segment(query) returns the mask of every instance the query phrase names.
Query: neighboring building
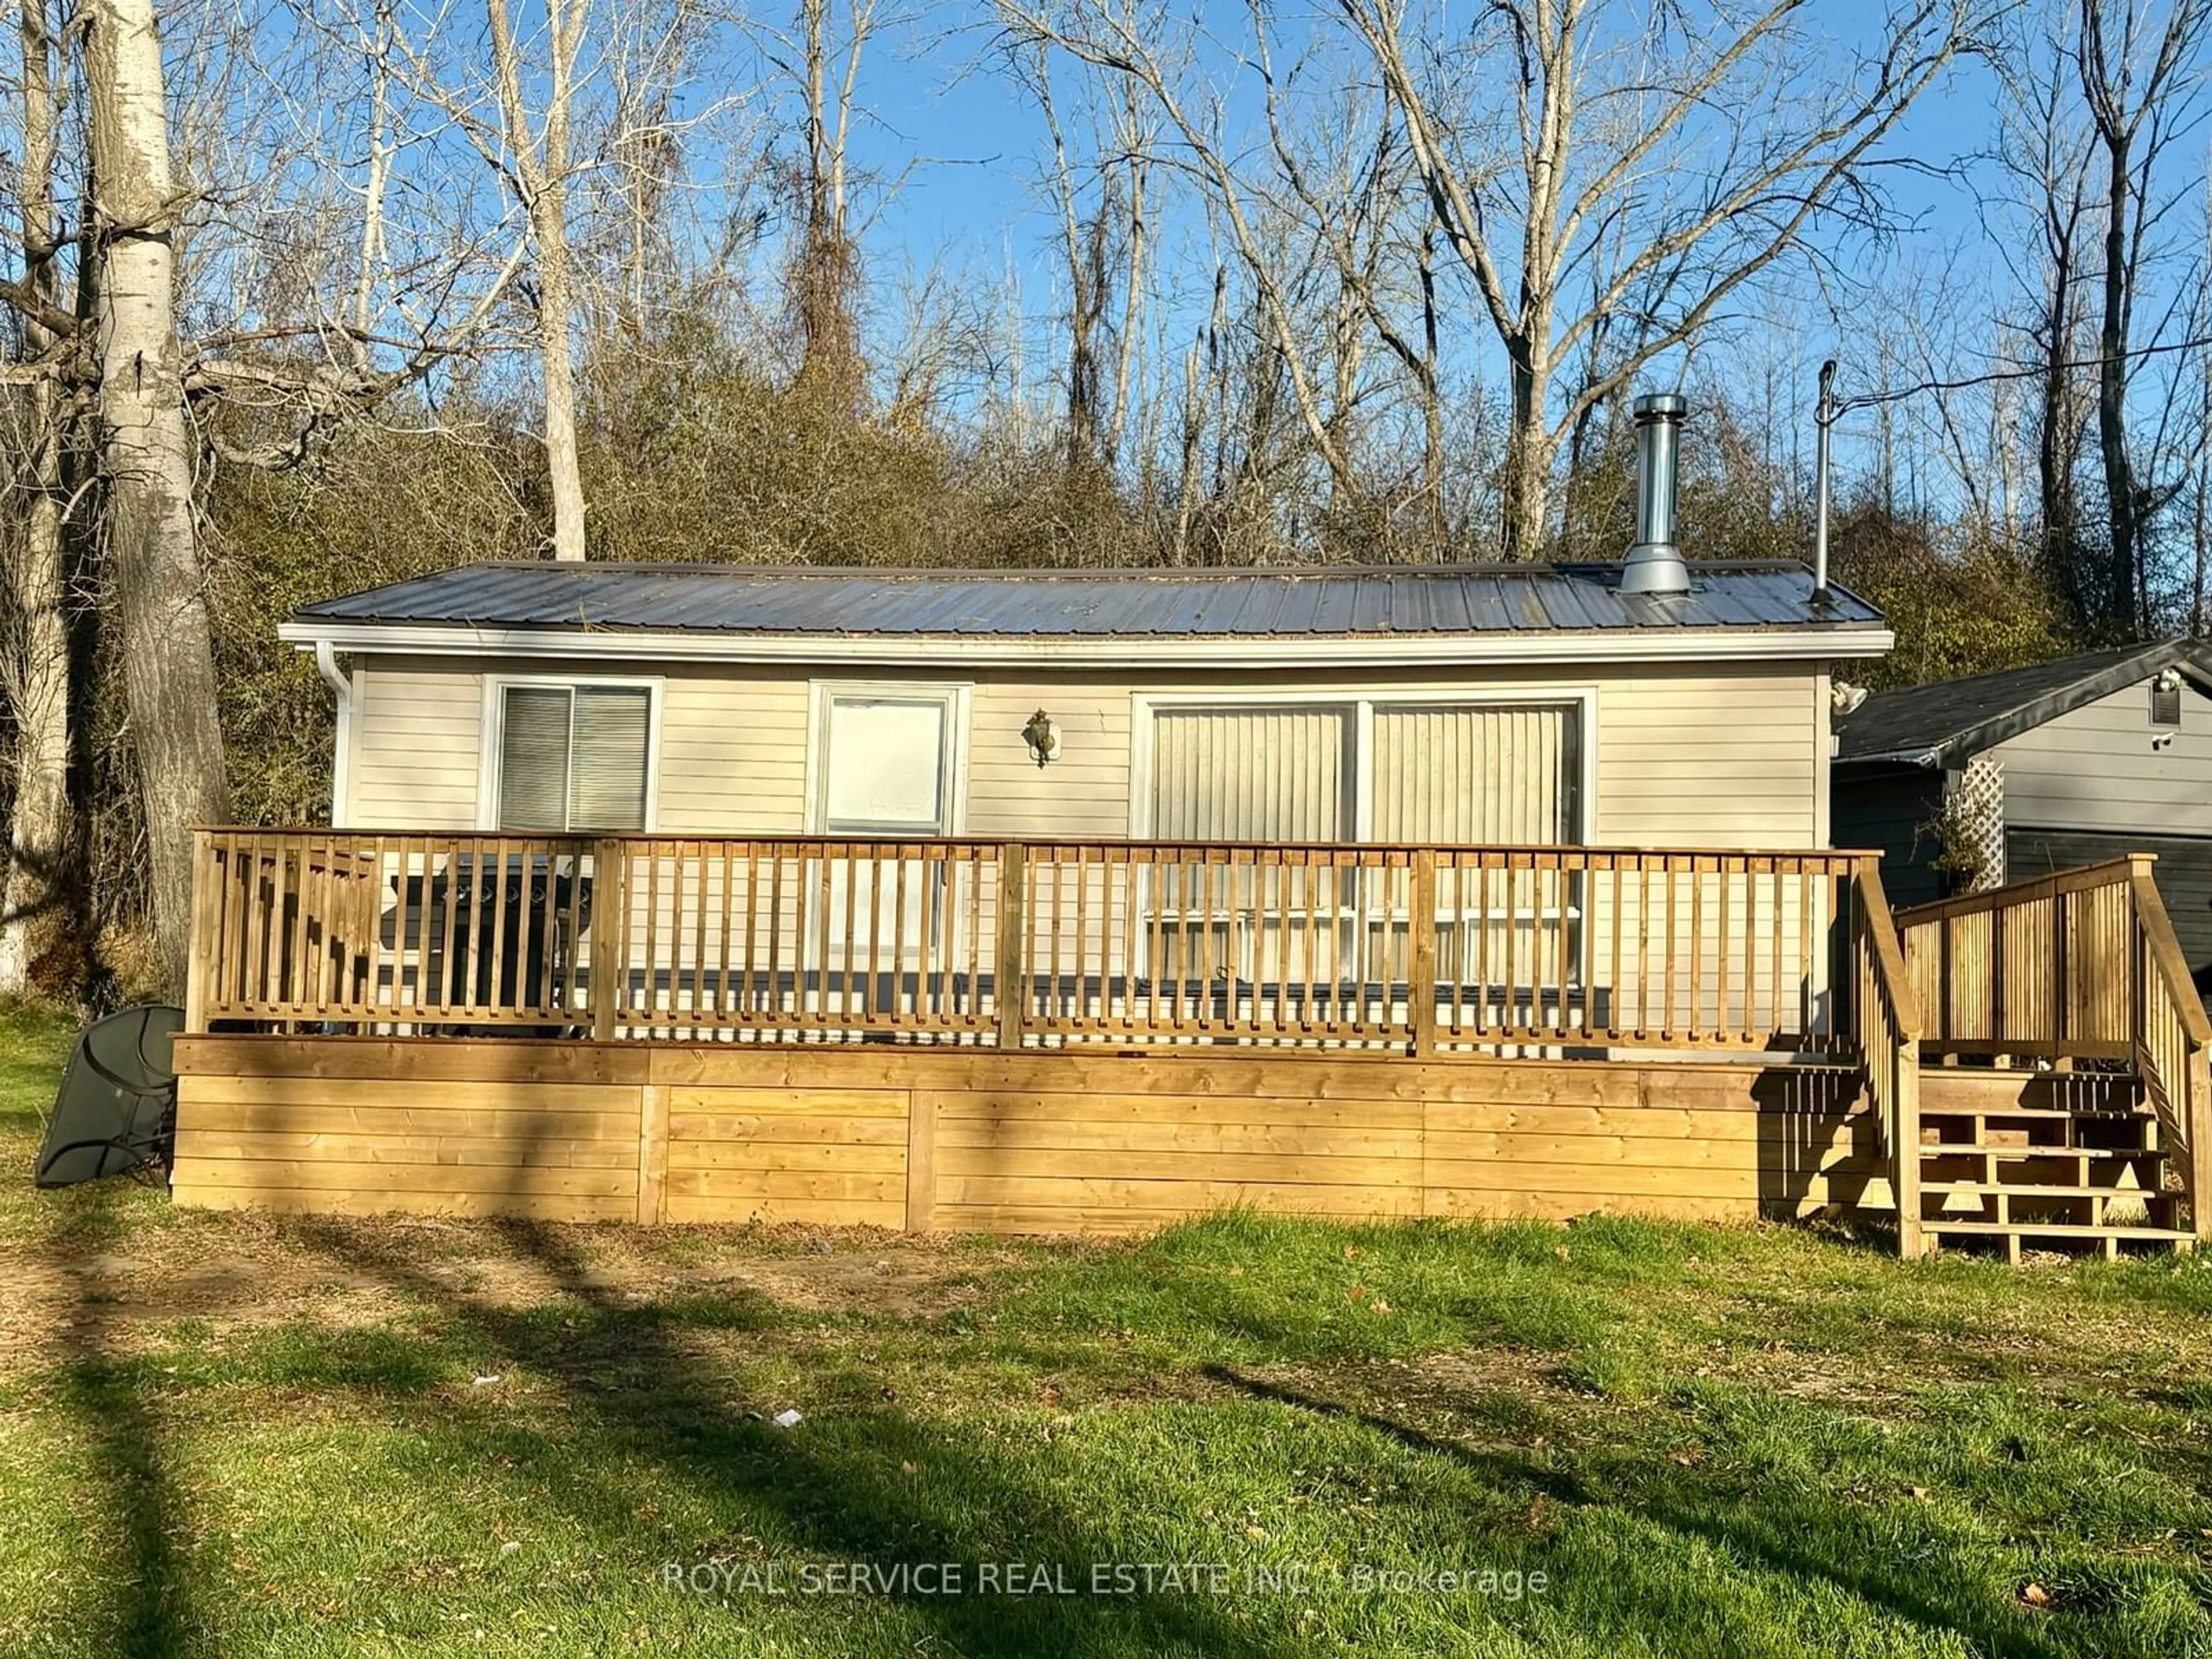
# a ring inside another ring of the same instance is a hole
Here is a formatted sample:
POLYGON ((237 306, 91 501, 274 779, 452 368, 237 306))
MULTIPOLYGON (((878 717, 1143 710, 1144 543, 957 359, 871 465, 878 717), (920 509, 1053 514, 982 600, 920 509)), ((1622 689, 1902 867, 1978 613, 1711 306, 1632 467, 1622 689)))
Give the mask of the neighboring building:
POLYGON ((2158 854, 2157 882, 2201 987, 2212 974, 2212 646, 2180 639, 2071 657, 2043 665, 1879 694, 1839 720, 1832 822, 1837 845, 1882 850, 1884 884, 1893 903, 1905 907, 1945 896, 1957 879, 1942 868, 1945 817, 2001 858, 1984 878, 2014 881, 2142 851, 2158 854))
POLYGON ((334 822, 344 828, 877 835, 1812 848, 1828 846, 1829 667, 1887 651, 1893 637, 1874 609, 1839 588, 1816 604, 1809 572, 1796 563, 1698 565, 1686 596, 1622 594, 1618 565, 992 574, 543 563, 479 564, 306 607, 282 634, 317 655, 340 696, 334 822))

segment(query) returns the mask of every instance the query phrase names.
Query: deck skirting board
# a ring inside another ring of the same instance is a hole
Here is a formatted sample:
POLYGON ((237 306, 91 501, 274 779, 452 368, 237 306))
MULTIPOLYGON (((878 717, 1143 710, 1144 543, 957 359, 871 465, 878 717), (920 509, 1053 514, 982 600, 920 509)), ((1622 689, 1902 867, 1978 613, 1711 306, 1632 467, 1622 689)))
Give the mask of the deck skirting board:
POLYGON ((659 1045, 533 1040, 200 1036, 178 1039, 179 1137, 172 1189, 181 1204, 345 1214, 392 1211, 654 1223, 795 1222, 953 1231, 1129 1232, 1230 1206, 1337 1217, 1562 1218, 1601 1210, 1704 1220, 1798 1216, 1826 1206, 1887 1210, 1891 1198, 1859 1079, 1844 1069, 1711 1060, 1411 1060, 1397 1054, 1183 1054, 659 1045))

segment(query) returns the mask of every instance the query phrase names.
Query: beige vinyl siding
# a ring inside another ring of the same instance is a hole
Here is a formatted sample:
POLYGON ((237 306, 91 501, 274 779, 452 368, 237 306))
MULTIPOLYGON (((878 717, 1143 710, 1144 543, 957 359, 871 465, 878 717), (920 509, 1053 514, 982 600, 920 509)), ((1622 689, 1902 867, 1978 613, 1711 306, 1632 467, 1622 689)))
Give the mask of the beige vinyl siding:
POLYGON ((978 836, 1022 835, 1088 838, 1127 836, 1130 825, 1131 681, 1090 675, 1052 678, 1024 675, 979 678, 975 681, 965 784, 965 827, 978 836), (1061 757, 1038 768, 1020 733, 1031 715, 1041 708, 1051 716, 1063 736, 1061 757))
MULTIPOLYGON (((1818 664, 1475 668, 1453 678, 1431 669, 1359 677, 1214 672, 1140 678, 1127 672, 989 672, 958 676, 642 665, 624 672, 664 679, 657 826, 670 834, 793 834, 805 824, 811 679, 971 685, 960 830, 980 837, 1120 838, 1150 822, 1150 799, 1131 812, 1132 722, 1139 696, 1237 701, 1293 693, 1301 703, 1403 696, 1429 707, 1469 695, 1536 703, 1591 697, 1583 744, 1594 749, 1594 792, 1583 808, 1589 840, 1607 846, 1797 847, 1820 844, 1825 835, 1826 680, 1818 664), (1041 769, 1030 756, 1020 731, 1042 708, 1063 734, 1062 757, 1041 769)), ((371 659, 354 724, 356 821, 367 825, 473 826, 483 694, 481 676, 413 660, 388 666, 371 659)))
POLYGON ((351 724, 352 767, 347 827, 463 830, 477 827, 483 695, 482 675, 438 663, 398 665, 373 659, 362 668, 351 724))
POLYGON ((1614 670, 1600 683, 1594 842, 1612 846, 1804 847, 1821 844, 1826 830, 1820 799, 1826 763, 1826 681, 1811 665, 1650 670, 1628 677, 1614 670))
POLYGON ((2003 766, 2007 822, 2009 827, 2124 832, 2150 836, 2212 835, 2212 702, 2193 682, 2184 681, 2180 727, 2155 727, 2150 723, 2150 684, 2148 679, 2051 720, 1996 746, 1994 752, 2003 766), (2151 749, 2152 739, 2164 731, 2173 731, 2173 741, 2160 750, 2151 749))
POLYGON ((663 687, 658 828, 668 833, 793 834, 804 829, 810 692, 806 676, 773 671, 669 671, 663 687))

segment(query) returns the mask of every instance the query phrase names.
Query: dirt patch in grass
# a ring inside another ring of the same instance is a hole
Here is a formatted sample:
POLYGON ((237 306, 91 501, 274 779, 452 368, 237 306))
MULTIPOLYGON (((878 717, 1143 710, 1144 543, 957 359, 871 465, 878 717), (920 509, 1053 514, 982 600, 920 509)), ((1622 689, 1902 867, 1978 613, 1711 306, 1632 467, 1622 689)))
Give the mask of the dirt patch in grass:
POLYGON ((307 1220, 249 1214, 197 1217, 186 1226, 139 1232, 120 1250, 53 1249, 51 1258, 15 1264, 9 1300, 0 1307, 0 1372, 54 1363, 54 1339, 92 1315, 124 1352, 154 1341, 160 1328, 186 1319, 252 1328, 307 1319, 337 1330, 387 1321, 423 1295, 517 1311, 571 1300, 605 1306, 646 1305, 687 1297, 758 1297, 797 1313, 927 1320, 985 1300, 994 1277, 1034 1255, 1024 1249, 994 1249, 864 1230, 704 1228, 672 1240, 665 1229, 521 1227, 427 1217, 307 1220), (403 1292, 380 1264, 408 1262, 413 1289, 403 1292))

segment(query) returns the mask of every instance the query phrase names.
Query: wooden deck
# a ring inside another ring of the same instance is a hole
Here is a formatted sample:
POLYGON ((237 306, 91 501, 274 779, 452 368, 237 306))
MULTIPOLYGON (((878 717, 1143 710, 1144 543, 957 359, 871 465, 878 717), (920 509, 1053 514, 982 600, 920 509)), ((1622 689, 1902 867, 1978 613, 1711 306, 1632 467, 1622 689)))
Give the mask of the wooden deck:
POLYGON ((569 1220, 799 1222, 1013 1232, 1138 1230, 1230 1206, 1344 1217, 1570 1215, 1607 1208, 1716 1220, 1887 1201, 1878 1141, 1856 1075, 1848 1068, 1691 1061, 1571 1062, 1212 1050, 1153 1055, 865 1047, 759 1049, 710 1044, 219 1036, 181 1039, 178 1201, 336 1212, 515 1212, 569 1220))
POLYGON ((1875 858, 1849 852, 1668 852, 1549 848, 1266 847, 1177 843, 513 837, 222 830, 202 836, 188 1027, 417 1034, 521 1028, 619 1038, 781 1042, 881 1042, 1006 1048, 1237 1045, 1437 1054, 1547 1047, 1853 1053, 1847 994, 1875 858))
POLYGON ((1982 1234, 2185 1243, 2205 1233, 2208 1027, 2142 866, 2127 861, 1891 917, 1873 856, 1846 852, 544 837, 220 830, 203 834, 173 1190, 180 1202, 343 1212, 409 1209, 652 1222, 781 1220, 1003 1231, 1127 1231, 1231 1205, 1347 1216, 1565 1216, 1601 1208, 1712 1219, 1837 1210, 1893 1215, 1906 1254, 1982 1234), (2135 1127, 2055 1134, 2026 1097, 2037 1075, 2010 1065, 2106 1067, 2135 1127), (2117 1188, 2157 1183, 2140 1225, 2117 1188))

